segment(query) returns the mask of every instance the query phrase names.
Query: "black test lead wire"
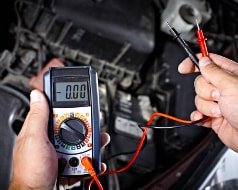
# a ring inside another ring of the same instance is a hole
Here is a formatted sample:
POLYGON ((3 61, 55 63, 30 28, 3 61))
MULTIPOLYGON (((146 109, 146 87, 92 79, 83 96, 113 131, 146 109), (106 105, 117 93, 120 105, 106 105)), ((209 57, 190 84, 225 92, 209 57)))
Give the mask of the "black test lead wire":
MULTIPOLYGON (((211 119, 207 116, 204 116, 204 117, 198 120, 194 121, 193 121, 190 123, 185 124, 181 125, 167 126, 158 126, 152 125, 148 126, 149 128, 158 129, 172 129, 177 128, 186 127, 199 124, 200 123, 202 123, 210 120, 211 119)), ((141 123, 138 123, 138 126, 141 128, 145 127, 145 124, 141 123)))
POLYGON ((169 26, 169 31, 171 34, 178 42, 184 50, 185 50, 189 57, 198 69, 199 70, 200 70, 199 67, 199 61, 195 54, 194 53, 190 48, 186 42, 182 39, 180 35, 174 28, 170 26, 168 22, 167 21, 168 28, 169 26))

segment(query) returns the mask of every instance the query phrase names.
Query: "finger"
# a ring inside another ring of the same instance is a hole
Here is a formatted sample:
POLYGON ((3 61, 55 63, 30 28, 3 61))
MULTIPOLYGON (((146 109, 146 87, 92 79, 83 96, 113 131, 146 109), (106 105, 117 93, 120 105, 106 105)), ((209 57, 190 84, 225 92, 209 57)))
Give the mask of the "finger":
POLYGON ((195 90, 197 94, 197 95, 206 100, 217 101, 218 101, 219 97, 220 97, 220 93, 217 89, 216 87, 209 83, 200 75, 195 79, 194 83, 195 89, 195 90))
MULTIPOLYGON (((202 113, 196 110, 197 111, 193 111, 190 116, 190 117, 192 121, 196 121, 202 119, 204 116, 202 113)), ((209 121, 211 120, 207 121, 197 124, 198 125, 210 128, 211 126, 211 121, 209 121)))
POLYGON ((234 61, 220 55, 215 54, 211 53, 209 53, 209 56, 211 59, 213 61, 220 67, 225 70, 236 75, 238 75, 238 63, 234 61))
POLYGON ((43 81, 44 73, 51 67, 64 67, 64 64, 58 59, 55 58, 51 60, 38 74, 38 75, 30 79, 29 84, 32 88, 37 89, 41 91, 43 91, 43 81))
POLYGON ((100 171, 101 174, 105 172, 107 169, 107 165, 105 163, 101 163, 101 173, 100 171))
POLYGON ((31 93, 30 98, 30 110, 25 121, 23 126, 22 129, 19 134, 19 138, 27 134, 31 134, 39 136, 40 135, 47 135, 48 121, 49 114, 49 110, 47 101, 45 97, 41 92, 37 90, 33 90, 31 93))
POLYGON ((197 108, 197 110, 203 114, 204 115, 211 117, 219 117, 221 116, 221 112, 217 103, 213 101, 208 101, 203 99, 198 96, 196 96, 195 99, 195 104, 197 108))
POLYGON ((218 135, 219 137, 223 142, 225 144, 229 147, 236 151, 238 151, 238 140, 237 138, 238 134, 238 130, 236 129, 232 126, 228 124, 226 124, 227 121, 222 117, 218 117, 220 118, 215 118, 213 121, 212 128, 218 135), (222 122, 222 126, 221 124, 222 122))
POLYGON ((101 133, 101 148, 103 148, 109 144, 110 140, 110 135, 107 133, 101 133))
MULTIPOLYGON (((215 54, 213 53, 209 53, 209 58, 214 62, 220 67, 225 70, 236 75, 238 75, 238 63, 234 61, 220 55, 215 54)), ((178 70, 181 74, 185 74, 193 72, 197 72, 199 71, 194 65, 190 58, 185 58, 180 64, 178 68, 178 70)), ((200 60, 202 58, 202 54, 200 53, 196 55, 200 60)))
POLYGON ((197 111, 193 111, 190 116, 190 119, 193 121, 199 120, 203 118, 203 114, 201 112, 197 111))
POLYGON ((192 73, 195 72, 199 72, 199 70, 195 66, 194 64, 189 57, 185 59, 179 64, 178 69, 179 73, 184 74, 192 73))
POLYGON ((203 75, 205 79, 216 87, 222 90, 226 88, 228 88, 229 84, 233 82, 231 81, 234 81, 234 77, 225 71, 220 68, 220 67, 215 64, 214 63, 211 59, 207 57, 202 57, 199 62, 201 74, 203 75))

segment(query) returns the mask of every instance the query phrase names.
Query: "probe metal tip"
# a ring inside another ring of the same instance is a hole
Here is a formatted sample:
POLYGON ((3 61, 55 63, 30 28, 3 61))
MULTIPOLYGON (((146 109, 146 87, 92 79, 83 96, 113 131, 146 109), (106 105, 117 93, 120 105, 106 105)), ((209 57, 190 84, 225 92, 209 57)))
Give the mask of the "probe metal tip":
POLYGON ((166 22, 170 30, 172 30, 172 27, 168 24, 170 23, 166 22))
POLYGON ((196 17, 195 22, 196 20, 197 29, 200 30, 199 23, 198 24, 198 19, 196 17))

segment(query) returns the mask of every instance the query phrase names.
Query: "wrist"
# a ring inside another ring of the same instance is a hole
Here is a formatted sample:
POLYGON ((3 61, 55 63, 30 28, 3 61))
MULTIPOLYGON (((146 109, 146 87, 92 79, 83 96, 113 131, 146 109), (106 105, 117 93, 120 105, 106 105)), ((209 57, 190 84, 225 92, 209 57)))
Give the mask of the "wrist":
POLYGON ((18 180, 13 179, 10 184, 9 186, 9 190, 19 190, 17 189, 22 190, 24 189, 29 190, 30 188, 31 187, 26 187, 28 186, 24 184, 17 181, 18 180))
POLYGON ((53 190, 54 186, 44 185, 31 185, 27 184, 20 180, 17 180, 13 178, 9 186, 9 190, 53 190))

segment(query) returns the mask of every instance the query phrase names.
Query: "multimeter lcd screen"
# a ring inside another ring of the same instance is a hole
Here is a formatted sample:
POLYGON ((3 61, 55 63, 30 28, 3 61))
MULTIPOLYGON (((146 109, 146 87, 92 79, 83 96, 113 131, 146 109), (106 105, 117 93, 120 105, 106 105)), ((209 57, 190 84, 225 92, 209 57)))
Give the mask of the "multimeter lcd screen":
POLYGON ((55 85, 55 94, 56 99, 54 99, 58 102, 65 101, 88 101, 88 86, 87 81, 82 81, 84 82, 56 82, 55 85))

